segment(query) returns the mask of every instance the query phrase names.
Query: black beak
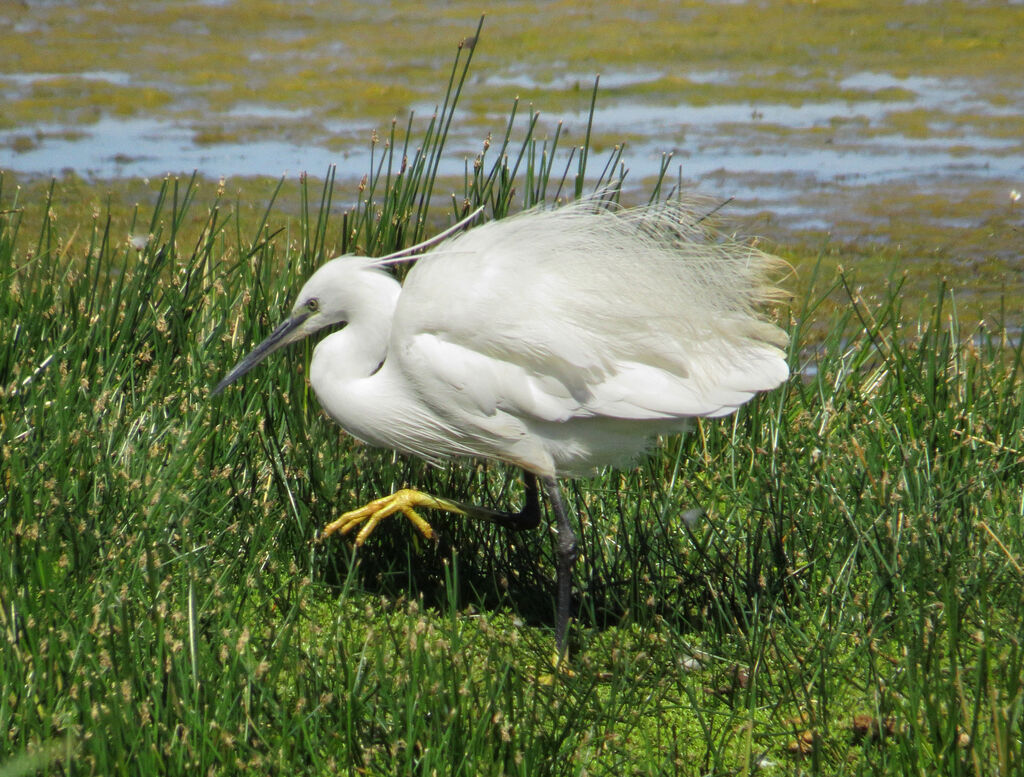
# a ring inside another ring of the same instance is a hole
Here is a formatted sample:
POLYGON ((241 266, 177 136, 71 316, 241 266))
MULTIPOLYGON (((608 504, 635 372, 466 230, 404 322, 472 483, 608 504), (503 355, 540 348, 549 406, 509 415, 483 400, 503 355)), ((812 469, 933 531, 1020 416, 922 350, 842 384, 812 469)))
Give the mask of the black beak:
POLYGON ((280 348, 292 342, 292 334, 308 317, 310 313, 300 313, 292 316, 283 322, 263 341, 239 362, 235 366, 216 386, 212 391, 212 395, 216 395, 229 385, 250 371, 269 355, 280 348))

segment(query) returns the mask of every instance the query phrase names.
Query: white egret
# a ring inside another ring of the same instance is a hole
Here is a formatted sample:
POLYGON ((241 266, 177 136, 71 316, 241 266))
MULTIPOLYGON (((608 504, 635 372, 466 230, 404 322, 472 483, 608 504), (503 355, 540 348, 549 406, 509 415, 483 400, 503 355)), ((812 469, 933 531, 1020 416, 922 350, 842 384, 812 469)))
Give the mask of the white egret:
POLYGON ((326 412, 352 435, 368 443, 438 462, 453 457, 485 457, 524 469, 527 502, 519 514, 471 506, 406 489, 340 516, 323 531, 347 533, 362 524, 355 543, 360 546, 381 519, 400 511, 429 539, 434 532, 415 508, 428 507, 493 521, 513 529, 533 528, 540 522, 538 477, 556 518, 558 535, 556 641, 559 657, 564 655, 570 612, 570 585, 577 543, 558 484, 559 477, 581 475, 609 465, 624 465, 646 450, 654 436, 682 431, 693 417, 728 415, 759 393, 787 380, 786 334, 758 311, 779 295, 770 280, 782 261, 744 244, 709 237, 699 214, 682 203, 663 203, 635 209, 616 208, 593 198, 553 210, 533 210, 452 236, 416 259, 402 286, 384 266, 413 258, 406 254, 379 259, 348 255, 325 262, 305 283, 289 317, 214 388, 218 393, 275 350, 335 324, 347 324, 316 345, 309 371, 311 385, 326 412))

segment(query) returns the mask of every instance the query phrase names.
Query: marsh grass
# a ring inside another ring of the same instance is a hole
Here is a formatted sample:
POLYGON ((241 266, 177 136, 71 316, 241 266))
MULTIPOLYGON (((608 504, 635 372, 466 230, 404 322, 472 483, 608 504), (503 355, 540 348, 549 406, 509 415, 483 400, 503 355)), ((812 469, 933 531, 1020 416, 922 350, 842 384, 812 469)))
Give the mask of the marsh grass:
POLYGON ((358 555, 343 541, 315 542, 317 530, 341 511, 405 484, 479 503, 509 504, 521 498, 516 472, 469 461, 441 470, 354 443, 324 418, 304 381, 309 349, 294 348, 215 399, 208 390, 246 348, 266 334, 305 276, 336 249, 382 254, 410 244, 483 204, 489 216, 602 186, 622 172, 616 150, 599 176, 588 176, 586 152, 563 171, 551 170, 552 141, 505 139, 482 151, 454 198, 434 196, 436 165, 472 51, 462 50, 442 108, 417 147, 399 130, 380 143, 355 207, 336 213, 331 175, 319 191, 301 181, 299 219, 279 226, 272 202, 254 217, 190 180, 165 180, 153 205, 127 213, 100 212, 88 225, 61 225, 48 198, 27 202, 0 181, 0 307, 8 332, 0 343, 2 477, 0 577, 0 772, 71 774, 371 773, 376 774, 1019 774, 1024 766, 1021 737, 1024 708, 1024 417, 1021 346, 998 328, 961 331, 950 291, 938 288, 930 317, 904 318, 899 285, 869 304, 846 276, 817 278, 790 312, 792 380, 728 419, 698 424, 689 436, 664 441, 635 471, 607 473, 566 487, 582 537, 570 674, 544 684, 553 645, 553 537, 548 530, 520 536, 438 515, 439 545, 427 546, 401 521, 385 523, 358 555), (823 300, 838 298, 843 312, 820 321, 823 300))

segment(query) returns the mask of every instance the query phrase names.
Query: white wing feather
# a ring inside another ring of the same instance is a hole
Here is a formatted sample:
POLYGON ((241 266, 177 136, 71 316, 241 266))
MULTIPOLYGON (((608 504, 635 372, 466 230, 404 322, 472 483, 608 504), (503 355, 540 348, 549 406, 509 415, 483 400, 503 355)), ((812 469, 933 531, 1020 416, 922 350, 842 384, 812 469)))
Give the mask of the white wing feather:
POLYGON ((407 276, 394 318, 389 354, 422 397, 441 415, 464 424, 473 417, 486 424, 496 414, 507 414, 525 424, 585 422, 592 432, 595 419, 634 421, 635 450, 642 449, 646 436, 679 427, 683 418, 729 414, 758 392, 773 388, 787 378, 784 332, 760 318, 756 309, 772 296, 765 279, 779 260, 740 244, 707 242, 692 213, 679 205, 611 212, 585 203, 493 222, 449 240, 420 259, 407 276))

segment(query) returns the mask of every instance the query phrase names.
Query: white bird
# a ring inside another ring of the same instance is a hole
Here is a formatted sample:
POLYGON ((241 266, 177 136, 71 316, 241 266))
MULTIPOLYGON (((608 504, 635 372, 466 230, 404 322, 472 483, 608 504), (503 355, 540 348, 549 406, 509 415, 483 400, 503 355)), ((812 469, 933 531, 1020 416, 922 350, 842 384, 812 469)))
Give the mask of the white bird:
POLYGON ((758 311, 780 295, 769 279, 785 263, 752 247, 711 236, 694 208, 675 202, 623 210, 593 198, 553 210, 533 210, 452 236, 419 257, 401 285, 385 268, 387 264, 411 259, 408 252, 379 259, 348 255, 329 260, 304 284, 289 318, 218 383, 216 394, 277 349, 337 323, 347 324, 316 345, 309 372, 311 385, 326 412, 349 433, 367 443, 436 461, 458 457, 480 457, 509 463, 525 470, 526 504, 520 514, 475 507, 406 489, 344 514, 323 531, 346 533, 363 523, 355 544, 360 545, 382 518, 402 511, 428 539, 434 532, 414 508, 429 507, 493 521, 513 529, 533 528, 540 522, 538 477, 556 516, 558 535, 556 642, 559 657, 564 657, 576 544, 557 478, 585 474, 608 465, 626 465, 647 449, 654 436, 681 432, 693 417, 728 415, 759 393, 787 380, 786 334, 758 311))

